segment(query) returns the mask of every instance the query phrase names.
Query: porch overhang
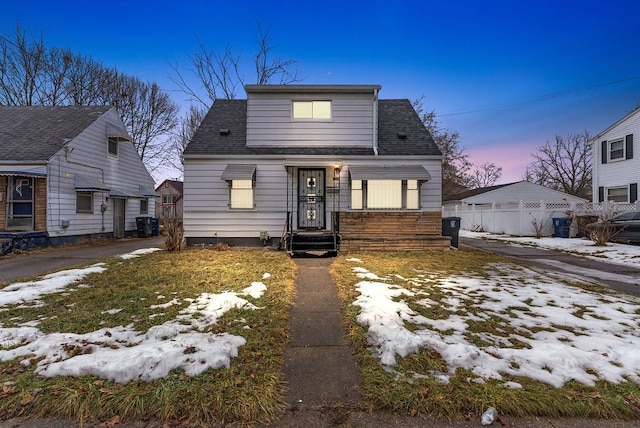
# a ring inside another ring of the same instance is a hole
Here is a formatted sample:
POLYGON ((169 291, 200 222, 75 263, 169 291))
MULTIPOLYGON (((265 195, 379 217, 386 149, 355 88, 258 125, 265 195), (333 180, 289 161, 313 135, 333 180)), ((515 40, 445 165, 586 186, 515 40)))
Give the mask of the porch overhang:
POLYGON ((0 176, 20 176, 42 178, 47 176, 47 167, 43 165, 39 166, 31 166, 9 165, 2 165, 0 168, 0 176))
POLYGON ((342 168, 343 162, 334 160, 327 159, 323 159, 315 160, 306 158, 304 159, 285 159, 284 164, 285 167, 337 167, 342 168))
POLYGON ((349 171, 352 179, 357 180, 410 180, 427 181, 431 179, 429 172, 424 167, 420 165, 390 166, 366 165, 368 166, 350 166, 349 171))
POLYGON ((256 165, 242 164, 228 164, 222 174, 221 178, 223 181, 242 180, 254 180, 255 178, 256 165))
POLYGON ((80 175, 75 175, 74 179, 75 191, 102 192, 109 192, 110 188, 105 184, 93 178, 80 175))
POLYGON ((118 189, 111 188, 109 192, 109 197, 115 199, 123 199, 136 198, 140 198, 140 196, 138 195, 134 195, 130 194, 125 191, 118 189))

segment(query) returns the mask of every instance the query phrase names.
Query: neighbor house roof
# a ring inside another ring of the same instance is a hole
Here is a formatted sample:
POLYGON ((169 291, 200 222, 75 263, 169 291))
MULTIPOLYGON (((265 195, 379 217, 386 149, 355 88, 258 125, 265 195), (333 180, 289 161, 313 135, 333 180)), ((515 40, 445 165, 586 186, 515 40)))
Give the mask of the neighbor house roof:
POLYGON ((183 193, 183 183, 182 181, 166 179, 161 184, 156 187, 156 192, 159 192, 167 183, 169 184, 176 190, 180 193, 183 193))
MULTIPOLYGON (((373 156, 374 152, 372 147, 327 146, 319 147, 246 147, 247 101, 219 99, 215 101, 188 145, 184 151, 184 155, 300 155, 373 156)), ((378 100, 378 154, 386 156, 442 156, 440 151, 408 100, 378 100)))
POLYGON ((74 138, 112 107, 105 106, 0 106, 0 161, 47 161, 70 140, 74 138))
POLYGON ((506 183, 508 184, 503 184, 473 189, 469 190, 456 194, 448 195, 444 201, 453 201, 462 200, 471 197, 479 195, 504 187, 509 186, 516 183, 506 183))

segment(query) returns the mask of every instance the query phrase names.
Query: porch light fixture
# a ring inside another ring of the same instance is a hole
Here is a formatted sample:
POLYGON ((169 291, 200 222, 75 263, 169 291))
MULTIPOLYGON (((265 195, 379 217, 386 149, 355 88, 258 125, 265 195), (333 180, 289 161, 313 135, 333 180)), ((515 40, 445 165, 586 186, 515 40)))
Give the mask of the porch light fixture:
POLYGON ((342 169, 340 165, 335 165, 334 168, 334 174, 333 179, 337 181, 338 180, 340 179, 340 175, 341 169, 342 169))

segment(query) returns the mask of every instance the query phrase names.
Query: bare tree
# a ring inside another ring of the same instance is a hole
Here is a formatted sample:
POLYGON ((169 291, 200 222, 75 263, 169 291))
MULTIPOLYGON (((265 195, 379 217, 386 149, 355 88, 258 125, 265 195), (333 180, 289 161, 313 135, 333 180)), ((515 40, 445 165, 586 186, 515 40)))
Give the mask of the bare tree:
POLYGON ((448 129, 443 129, 438 122, 435 110, 426 110, 424 106, 424 96, 413 101, 413 106, 424 125, 431 134, 435 143, 443 154, 442 169, 442 192, 443 200, 446 196, 458 193, 469 187, 469 178, 468 174, 472 166, 469 156, 461 145, 459 133, 448 129))
POLYGON ((42 73, 46 65, 46 48, 42 36, 38 40, 29 41, 26 30, 17 27, 13 41, 9 37, 0 39, 0 105, 38 105, 42 103, 41 85, 43 80, 42 73))
POLYGON ((569 134, 565 137, 557 135, 554 142, 548 141, 542 146, 538 148, 538 152, 533 154, 534 160, 526 169, 524 179, 550 188, 590 200, 592 188, 591 171, 593 153, 589 144, 590 134, 586 131, 580 134, 569 134))
POLYGON ((478 166, 474 166, 469 176, 469 183, 471 188, 480 188, 492 186, 499 180, 502 175, 502 167, 498 167, 493 163, 488 161, 478 166))
POLYGON ((26 31, 18 27, 14 36, 0 37, 0 105, 111 105, 117 108, 147 169, 151 172, 168 162, 168 138, 177 123, 178 107, 155 83, 146 83, 137 78, 119 72, 115 69, 106 67, 99 62, 66 49, 48 48, 42 37, 31 42, 26 31))
MULTIPOLYGON (((199 42, 199 51, 189 57, 193 68, 189 70, 200 86, 195 87, 177 64, 170 66, 174 69, 175 77, 171 79, 191 100, 207 108, 217 99, 234 99, 238 94, 238 87, 245 85, 245 78, 240 69, 241 59, 240 53, 236 53, 229 44, 221 51, 208 49, 203 43, 199 42)), ((272 59, 271 55, 274 48, 271 43, 270 34, 271 28, 264 32, 258 23, 258 35, 257 40, 258 50, 253 61, 255 69, 257 84, 268 84, 277 79, 279 84, 291 84, 300 80, 295 60, 283 60, 278 57, 272 59)))
POLYGON ((177 133, 172 136, 171 141, 171 149, 172 153, 171 162, 171 166, 177 170, 183 170, 183 162, 182 153, 191 140, 194 134, 200 125, 206 113, 205 109, 195 105, 192 105, 187 113, 181 118, 177 129, 177 133))

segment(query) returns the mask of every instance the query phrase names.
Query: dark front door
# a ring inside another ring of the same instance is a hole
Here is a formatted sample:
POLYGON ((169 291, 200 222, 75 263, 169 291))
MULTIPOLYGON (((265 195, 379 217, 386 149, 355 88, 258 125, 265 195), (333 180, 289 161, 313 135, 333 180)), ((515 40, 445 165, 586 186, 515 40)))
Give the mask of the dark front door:
POLYGON ((325 229, 325 169, 298 169, 298 228, 303 229, 325 229))
POLYGON ((117 198, 113 198, 114 212, 114 227, 113 231, 115 239, 120 239, 125 237, 125 199, 117 198))

